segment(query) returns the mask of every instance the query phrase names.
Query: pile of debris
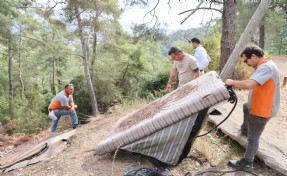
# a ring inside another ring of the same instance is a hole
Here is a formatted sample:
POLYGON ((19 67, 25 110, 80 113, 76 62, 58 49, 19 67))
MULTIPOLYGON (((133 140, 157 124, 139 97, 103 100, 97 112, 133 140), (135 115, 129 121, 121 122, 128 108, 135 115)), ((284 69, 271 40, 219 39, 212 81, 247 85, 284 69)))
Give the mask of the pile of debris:
POLYGON ((28 134, 20 133, 12 135, 9 135, 9 132, 16 129, 16 127, 15 125, 11 123, 7 123, 6 125, 2 125, 0 122, 0 157, 2 157, 3 153, 5 153, 9 152, 15 148, 16 147, 29 141, 32 141, 37 140, 42 138, 48 134, 48 130, 46 130, 36 135, 34 134, 28 134))

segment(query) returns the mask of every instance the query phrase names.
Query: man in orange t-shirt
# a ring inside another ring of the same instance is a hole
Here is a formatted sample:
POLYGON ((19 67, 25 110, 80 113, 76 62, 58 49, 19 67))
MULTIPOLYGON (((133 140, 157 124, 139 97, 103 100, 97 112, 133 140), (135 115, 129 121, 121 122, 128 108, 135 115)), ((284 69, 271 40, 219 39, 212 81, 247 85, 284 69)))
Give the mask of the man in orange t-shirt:
POLYGON ((241 160, 237 161, 232 160, 228 163, 231 167, 239 169, 253 169, 253 164, 254 158, 259 147, 259 140, 267 122, 268 122, 270 118, 276 116, 279 109, 280 103, 280 90, 279 71, 275 63, 269 58, 264 58, 264 51, 260 47, 253 45, 247 46, 241 54, 241 56, 247 65, 254 68, 254 71, 252 75, 249 79, 241 81, 235 81, 228 78, 225 82, 225 86, 233 86, 237 88, 250 90, 248 98, 248 102, 243 105, 244 119, 243 123, 241 127, 242 133, 247 133, 248 142, 245 154, 241 160))
POLYGON ((74 91, 74 87, 73 84, 67 84, 65 87, 65 89, 57 94, 52 100, 48 108, 49 112, 49 116, 54 116, 51 126, 51 132, 55 132, 57 128, 57 126, 61 116, 66 115, 70 115, 71 120, 72 124, 72 128, 75 129, 78 125, 78 119, 77 114, 75 110, 77 107, 78 106, 74 104, 73 97, 72 95, 74 91))

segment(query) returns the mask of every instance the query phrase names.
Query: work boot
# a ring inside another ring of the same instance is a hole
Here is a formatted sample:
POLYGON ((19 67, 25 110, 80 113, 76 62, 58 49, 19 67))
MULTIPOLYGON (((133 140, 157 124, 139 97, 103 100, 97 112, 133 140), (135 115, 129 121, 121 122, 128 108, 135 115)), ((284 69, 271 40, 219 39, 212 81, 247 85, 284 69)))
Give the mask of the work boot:
POLYGON ((244 158, 242 159, 237 161, 235 160, 230 160, 228 163, 228 165, 236 169, 252 170, 253 168, 253 163, 251 162, 246 161, 244 158))

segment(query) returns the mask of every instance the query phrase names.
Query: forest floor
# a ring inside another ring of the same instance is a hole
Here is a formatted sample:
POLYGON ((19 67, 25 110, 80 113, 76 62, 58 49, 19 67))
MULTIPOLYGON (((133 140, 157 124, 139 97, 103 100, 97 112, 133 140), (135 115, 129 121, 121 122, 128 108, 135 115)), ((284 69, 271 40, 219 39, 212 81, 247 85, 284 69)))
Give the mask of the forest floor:
MULTIPOLYGON (((77 129, 74 137, 72 138, 68 148, 64 151, 48 161, 42 162, 3 174, 4 176, 9 175, 22 176, 27 175, 48 176, 72 176, 76 175, 81 176, 108 176, 112 175, 119 176, 125 174, 126 169, 145 167, 154 168, 154 166, 145 159, 135 154, 118 153, 115 158, 112 154, 101 156, 95 156, 93 151, 87 151, 95 148, 108 132, 118 119, 147 104, 148 103, 144 101, 130 106, 118 106, 113 109, 110 114, 99 115, 97 118, 91 118, 91 122, 83 125, 77 129)), ((227 165, 228 160, 241 157, 244 153, 244 148, 224 134, 219 131, 215 131, 208 135, 197 139, 194 143, 189 155, 199 158, 203 163, 203 167, 195 160, 191 158, 184 159, 182 163, 175 167, 171 167, 169 172, 166 172, 166 175, 182 176, 189 172, 193 175, 197 172, 210 169, 215 170, 232 170, 227 165)), ((4 145, 0 146, 0 151, 9 153, 0 158, 0 164, 18 156, 49 136, 48 129, 39 134, 32 136, 21 134, 16 135, 9 138, 11 142, 4 145), (26 143, 20 143, 24 141, 26 143)), ((277 118, 272 119, 273 123, 277 123, 280 128, 287 128, 286 118, 287 96, 287 86, 282 89, 281 109, 277 118)), ((257 158, 255 164, 256 168, 253 172, 259 175, 269 175, 280 176, 283 175, 268 167, 257 158)), ((272 58, 277 64, 281 72, 281 76, 287 76, 287 56, 279 56, 272 58)), ((206 123, 201 132, 202 133, 213 127, 212 123, 206 123)), ((231 173, 226 175, 249 175, 251 174, 241 172, 231 173)), ((245 92, 238 96, 242 99, 247 99, 245 92)))

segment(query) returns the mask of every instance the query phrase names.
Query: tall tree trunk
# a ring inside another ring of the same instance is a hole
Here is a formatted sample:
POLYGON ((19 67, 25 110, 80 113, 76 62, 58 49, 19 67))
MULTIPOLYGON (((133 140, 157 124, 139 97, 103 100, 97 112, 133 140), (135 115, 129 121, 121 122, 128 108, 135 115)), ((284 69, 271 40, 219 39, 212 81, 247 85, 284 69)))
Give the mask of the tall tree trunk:
POLYGON ((91 70, 90 68, 92 75, 92 80, 94 80, 94 75, 96 75, 96 61, 97 49, 98 35, 97 35, 98 33, 99 17, 101 13, 100 7, 99 9, 96 3, 96 8, 94 20, 92 21, 94 21, 93 38, 92 54, 91 65, 91 70))
POLYGON ((52 62, 53 60, 52 64, 53 62, 52 76, 52 92, 54 96, 56 93, 56 86, 55 82, 56 76, 56 59, 53 55, 52 62))
POLYGON ((75 7, 75 12, 78 24, 79 32, 82 48, 83 55, 84 59, 84 64, 85 76, 87 83, 87 85, 91 102, 92 108, 92 114, 95 116, 98 112, 98 108, 95 93, 94 95, 94 90, 92 84, 92 83, 90 75, 88 59, 88 55, 86 46, 87 46, 84 38, 83 29, 82 27, 81 20, 78 7, 75 7))
POLYGON ((96 31, 94 31, 93 38, 93 50, 91 62, 91 70, 92 76, 91 76, 92 78, 91 79, 93 80, 93 76, 95 73, 95 66, 96 56, 97 52, 96 54, 97 44, 97 35, 96 31))
POLYGON ((18 51, 19 55, 18 53, 19 65, 19 78, 21 86, 21 98, 25 97, 24 96, 24 92, 25 88, 22 76, 22 72, 21 61, 21 55, 22 49, 21 51, 22 41, 22 36, 21 38, 22 32, 22 27, 20 24, 20 35, 18 44, 19 52, 18 51))
POLYGON ((239 59, 239 55, 242 51, 247 43, 251 41, 250 40, 252 36, 256 29, 257 28, 258 28, 261 21, 267 11, 273 0, 262 0, 256 10, 245 29, 237 43, 229 58, 220 75, 223 80, 225 80, 232 77, 232 75, 235 69, 235 66, 237 62, 239 59))
MULTIPOLYGON (((56 69, 56 59, 53 53, 52 55, 52 91, 53 95, 56 95, 56 74, 57 76, 56 69)), ((55 38, 55 34, 53 31, 52 38, 53 43, 55 38)), ((53 45, 53 51, 57 51, 56 50, 53 45)))
POLYGON ((13 88, 14 90, 13 85, 12 66, 12 35, 9 31, 8 48, 8 70, 9 86, 9 110, 12 115, 13 113, 13 97, 14 95, 13 88))
POLYGON ((232 52, 233 48, 234 49, 236 42, 236 18, 237 4, 237 0, 224 0, 223 3, 222 23, 222 28, 221 47, 220 66, 220 70, 221 72, 223 68, 232 52))
POLYGON ((259 28, 259 34, 260 32, 259 39, 259 48, 260 46, 263 50, 265 46, 265 25, 261 23, 260 27, 259 28))

